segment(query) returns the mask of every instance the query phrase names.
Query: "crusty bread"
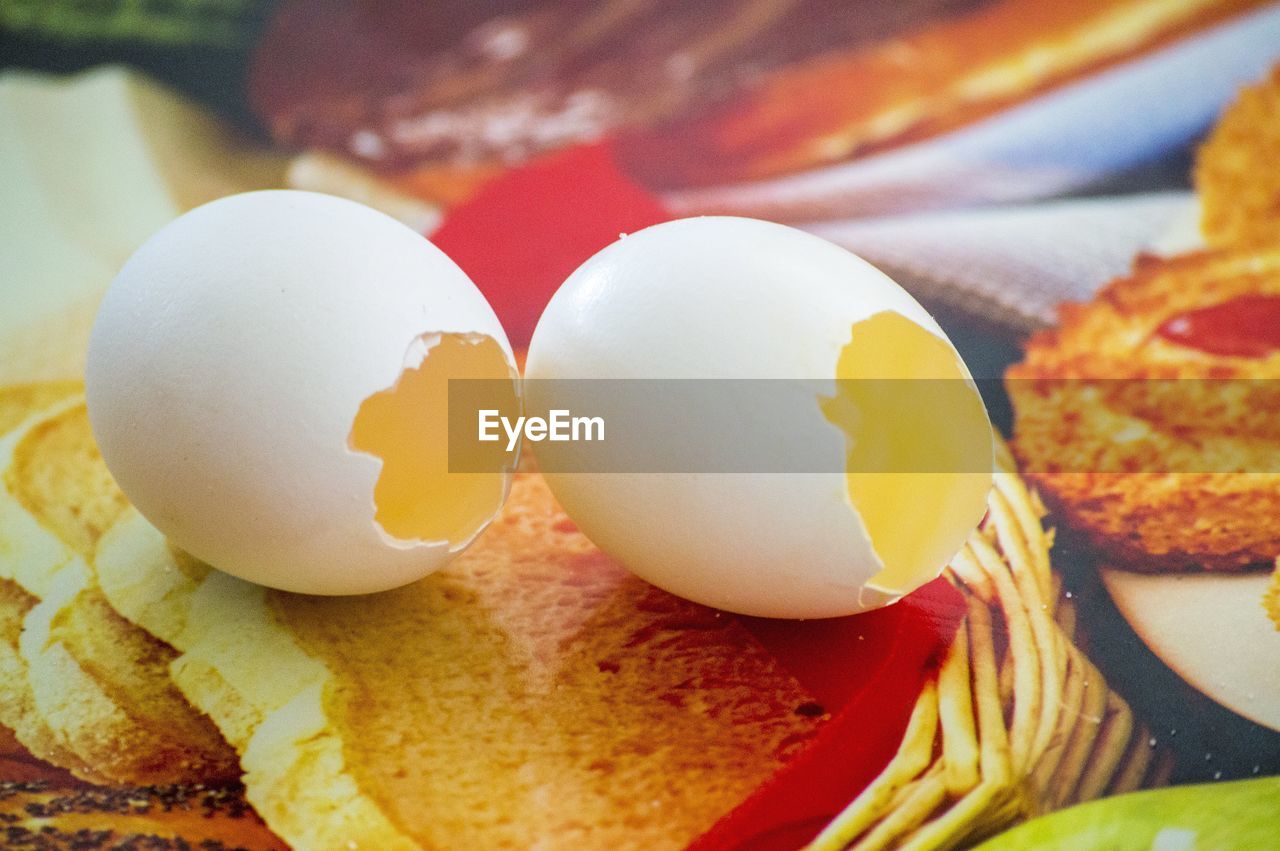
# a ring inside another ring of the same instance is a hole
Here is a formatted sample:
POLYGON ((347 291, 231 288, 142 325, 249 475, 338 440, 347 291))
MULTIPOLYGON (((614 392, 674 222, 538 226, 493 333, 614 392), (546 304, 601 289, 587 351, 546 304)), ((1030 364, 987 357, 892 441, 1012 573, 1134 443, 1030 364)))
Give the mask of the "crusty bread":
POLYGON ((1132 275, 1110 283, 1089 304, 1063 306, 1059 328, 1036 335, 1027 343, 1025 360, 1007 370, 1006 385, 1015 410, 1015 447, 1025 472, 1073 526, 1084 531, 1128 566, 1140 569, 1183 568, 1232 569, 1272 560, 1280 551, 1280 431, 1274 412, 1280 409, 1280 382, 1272 380, 1280 376, 1280 351, 1255 358, 1219 355, 1166 340, 1157 331, 1169 318, 1248 294, 1280 295, 1280 245, 1269 249, 1239 248, 1194 254, 1169 260, 1143 259, 1132 275))
MULTIPOLYGON (((74 768, 81 777, 100 778, 88 765, 59 743, 58 738, 36 711, 27 673, 27 666, 20 653, 19 642, 26 617, 38 601, 13 581, 0 578, 0 722, 28 752, 55 765, 74 768)), ((0 387, 0 434, 7 434, 36 412, 79 392, 80 383, 70 381, 0 387)), ((0 549, 0 559, 7 555, 0 549)))
POLYGON ((5 485, 0 497, 0 540, 6 548, 0 562, 0 577, 11 580, 26 597, 10 594, 9 617, 16 617, 25 605, 18 647, 27 689, 12 685, 7 696, 21 704, 27 694, 41 727, 12 725, 32 751, 90 781, 141 784, 223 780, 238 775, 237 758, 208 719, 189 705, 168 678, 168 666, 176 654, 164 644, 119 616, 103 597, 86 557, 93 549, 101 532, 128 506, 96 453, 82 399, 73 396, 30 418, 0 442, 0 465, 5 485), (43 737, 50 732, 53 746, 43 737))
POLYGON ((1280 381, 1280 350, 1251 356, 1224 356, 1163 337, 1158 331, 1168 320, 1247 296, 1280 296, 1280 243, 1271 246, 1230 248, 1170 258, 1140 257, 1131 274, 1108 284, 1087 304, 1063 304, 1059 309, 1059 327, 1033 335, 1026 345, 1024 361, 1009 372, 1010 379, 1101 380, 1095 385, 1112 408, 1180 430, 1280 441, 1280 381))
POLYGON ((28 677, 27 665, 20 652, 19 645, 24 622, 37 601, 13 582, 0 579, 0 722, 27 751, 49 763, 73 770, 80 778, 98 780, 104 779, 78 756, 65 746, 37 711, 28 677))
POLYGON ((1265 80, 1243 90, 1235 102, 1228 108, 1199 152, 1194 172, 1195 184, 1202 206, 1201 228, 1210 245, 1253 243, 1280 246, 1280 134, 1280 68, 1278 64, 1265 80))
POLYGON ((607 847, 677 849, 701 833, 799 750, 823 721, 795 710, 812 699, 732 618, 673 598, 632 577, 595 550, 560 511, 540 477, 528 473, 518 476, 503 515, 471 549, 441 573, 396 591, 362 597, 322 598, 272 592, 212 571, 175 552, 140 515, 129 511, 102 539, 96 558, 107 596, 120 611, 184 651, 172 673, 189 700, 209 712, 241 753, 248 798, 278 834, 299 848, 607 847))
MULTIPOLYGON (((106 784, 113 781, 64 744, 65 739, 50 728, 36 707, 26 664, 18 646, 25 621, 40 601, 9 579, 0 579, 0 723, 9 729, 0 731, 0 814, 6 843, 18 847, 103 847, 192 848, 208 841, 210 848, 278 849, 284 847, 245 803, 240 789, 202 786, 95 789, 78 784, 76 777, 106 784), (54 766, 71 768, 74 776, 54 766)), ((80 383, 71 381, 0 387, 0 433, 9 433, 40 412, 81 392, 80 383)), ((66 505, 85 505, 84 516, 90 525, 103 522, 105 504, 100 491, 88 500, 76 499, 66 505)), ((68 536, 89 545, 84 526, 63 512, 59 519, 68 536)), ((129 625, 125 643, 156 640, 129 625)), ((75 612, 73 618, 83 625, 103 616, 103 612, 75 612)), ((18 555, 5 538, 0 538, 0 561, 18 555)), ((111 642, 119 635, 92 630, 91 635, 111 642)), ((128 742, 115 742, 117 748, 134 746, 128 742)), ((90 470, 88 476, 101 475, 101 470, 90 470)), ((111 611, 111 620, 125 623, 111 611)))
POLYGON ((37 757, 19 741, 11 728, 0 726, 0 779, 0 783, 42 783, 64 787, 69 787, 84 784, 64 769, 59 768, 37 757))

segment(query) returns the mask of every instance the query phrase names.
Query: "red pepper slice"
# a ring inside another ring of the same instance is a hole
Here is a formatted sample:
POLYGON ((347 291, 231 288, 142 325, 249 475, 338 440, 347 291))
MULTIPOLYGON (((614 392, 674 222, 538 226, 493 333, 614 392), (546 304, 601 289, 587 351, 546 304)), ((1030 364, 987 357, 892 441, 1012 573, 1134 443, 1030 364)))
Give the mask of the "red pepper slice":
POLYGON ((1265 357, 1280 350, 1280 296, 1254 293, 1238 296, 1218 304, 1199 308, 1170 317, 1156 330, 1159 335, 1170 342, 1216 355, 1256 358, 1265 357))
POLYGON ((656 197, 621 173, 610 147, 604 143, 562 150, 496 177, 451 211, 430 238, 470 276, 495 310, 515 348, 525 348, 544 307, 561 284, 581 264, 624 234, 675 218, 656 197))
POLYGON ((851 617, 807 622, 742 619, 755 636, 833 714, 811 745, 689 847, 691 851, 785 851, 803 846, 866 787, 890 761, 900 744, 917 697, 951 642, 967 608, 963 596, 945 580, 939 578, 890 607, 851 617))

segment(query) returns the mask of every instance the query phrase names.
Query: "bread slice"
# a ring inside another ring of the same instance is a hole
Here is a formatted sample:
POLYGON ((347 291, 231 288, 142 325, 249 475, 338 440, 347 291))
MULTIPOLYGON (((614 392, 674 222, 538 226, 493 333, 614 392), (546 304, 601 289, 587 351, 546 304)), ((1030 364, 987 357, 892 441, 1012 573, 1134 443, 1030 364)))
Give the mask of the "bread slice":
POLYGON ((1201 228, 1208 243, 1217 246, 1239 244, 1280 245, 1280 171, 1275 166, 1280 160, 1280 65, 1276 65, 1267 79, 1243 90, 1237 99, 1226 111, 1198 153, 1194 173, 1195 184, 1202 206, 1201 228))
MULTIPOLYGON (((38 601, 10 579, 0 579, 0 724, 9 729, 20 745, 34 755, 53 764, 74 769, 80 777, 100 779, 96 772, 60 743, 58 738, 36 711, 24 661, 19 650, 20 637, 26 617, 38 601)), ((68 381, 6 386, 0 388, 0 435, 8 434, 37 412, 79 392, 80 383, 68 381)), ((11 552, 0 549, 0 560, 11 557, 11 552)))
POLYGON ((297 848, 679 848, 703 832, 804 746, 824 719, 796 711, 813 698, 756 643, 736 619, 678 600, 632 577, 594 548, 559 510, 540 476, 518 475, 502 516, 470 550, 441 573, 396 591, 360 597, 322 598, 275 592, 231 578, 179 554, 137 512, 127 511, 102 539, 95 558, 105 593, 119 611, 183 651, 172 667, 174 679, 192 702, 209 713, 241 754, 247 798, 276 833, 297 848))
POLYGON ((1025 475, 1038 485, 1055 509, 1125 566, 1145 570, 1201 568, 1227 571, 1272 561, 1280 550, 1280 427, 1274 414, 1280 403, 1280 351, 1252 358, 1215 354, 1165 339, 1158 330, 1174 317, 1246 296, 1280 296, 1280 247, 1235 247, 1165 259, 1142 258, 1132 275, 1113 281, 1088 303, 1062 306, 1060 327, 1031 337, 1024 360, 1006 371, 1006 386, 1015 411, 1015 447, 1025 475))
POLYGON ((11 581, 0 579, 0 723, 9 729, 16 740, 30 753, 49 763, 73 770, 80 778, 98 781, 105 779, 65 746, 37 711, 28 676, 27 665, 20 652, 19 645, 24 622, 37 600, 11 581))
POLYGON ((104 529, 127 507, 93 445, 82 398, 74 395, 29 418, 0 442, 0 463, 4 487, 0 495, 0 577, 13 583, 6 609, 11 636, 14 618, 22 617, 16 660, 9 660, 16 675, 25 667, 25 678, 6 678, 5 695, 14 706, 34 710, 37 726, 25 721, 12 725, 23 742, 37 754, 94 782, 150 784, 227 780, 238 775, 237 758, 210 721, 186 702, 167 676, 175 651, 118 615, 102 594, 86 557, 104 529))
POLYGON ((35 756, 16 736, 13 730, 0 725, 0 778, 5 778, 0 783, 37 783, 67 787, 87 785, 65 770, 35 756))

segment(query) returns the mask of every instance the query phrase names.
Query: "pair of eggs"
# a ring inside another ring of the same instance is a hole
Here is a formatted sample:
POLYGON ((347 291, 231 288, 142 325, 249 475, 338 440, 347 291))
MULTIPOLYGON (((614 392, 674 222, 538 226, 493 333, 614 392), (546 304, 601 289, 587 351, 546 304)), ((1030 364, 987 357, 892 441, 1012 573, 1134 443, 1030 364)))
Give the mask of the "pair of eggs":
MULTIPOLYGON (((377 211, 334 197, 286 190, 231 196, 191 211, 156 234, 130 258, 105 295, 91 338, 85 388, 94 435, 116 481, 135 506, 178 546, 224 571, 271 587, 314 594, 357 594, 393 588, 436 571, 480 535, 508 496, 511 468, 459 473, 450 465, 449 385, 459 379, 480 379, 518 407, 523 385, 541 410, 560 406, 555 394, 575 380, 802 380, 820 391, 788 413, 785 427, 832 465, 830 471, 623 470, 542 472, 564 509, 589 538, 641 577, 687 599, 747 615, 806 618, 851 614, 891 602, 937 576, 983 514, 991 479, 991 434, 984 407, 959 355, 927 312, 883 273, 837 246, 789 227, 742 218, 712 217, 673 221, 620 238, 574 271, 550 302, 529 344, 524 380, 499 319, 465 273, 425 238, 377 211), (881 383, 924 378, 936 389, 905 404, 881 383)), ((699 428, 669 409, 654 416, 699 428)))

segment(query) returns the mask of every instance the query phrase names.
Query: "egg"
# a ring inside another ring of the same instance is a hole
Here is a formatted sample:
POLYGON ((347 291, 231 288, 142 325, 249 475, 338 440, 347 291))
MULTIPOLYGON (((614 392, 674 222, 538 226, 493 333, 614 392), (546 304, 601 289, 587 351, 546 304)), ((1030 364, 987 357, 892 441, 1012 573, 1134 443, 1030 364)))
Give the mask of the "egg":
POLYGON ((492 309, 466 275, 428 240, 382 213, 341 198, 298 191, 263 191, 227 197, 190 211, 156 233, 130 257, 105 294, 92 330, 86 367, 86 396, 93 432, 106 464, 129 501, 176 545, 220 570, 275 588, 314 594, 356 594, 408 584, 440 567, 472 541, 499 510, 508 492, 510 470, 503 467, 464 473, 449 472, 447 381, 460 377, 510 383, 509 401, 516 402, 518 380, 510 345, 492 309))
POLYGON ((623 237, 576 269, 554 296, 537 324, 527 357, 524 393, 529 410, 553 410, 628 394, 626 380, 646 389, 647 403, 615 406, 630 412, 614 422, 603 416, 605 441, 614 440, 614 455, 598 455, 588 470, 574 465, 566 445, 535 449, 542 471, 563 508, 590 539, 645 580, 682 597, 738 614, 811 619, 847 615, 889 604, 938 576, 982 518, 993 475, 993 435, 982 400, 964 363, 934 319, 892 279, 848 251, 807 233, 773 223, 733 217, 706 217, 667 222, 623 237), (635 458, 659 444, 689 440, 714 455, 726 444, 766 451, 783 422, 786 440, 826 466, 791 470, 783 458, 740 470, 698 464, 699 450, 688 469, 675 468, 665 455, 646 470, 635 458), (735 395, 742 380, 783 380, 777 387, 812 388, 812 393, 775 394, 771 409, 734 404, 735 395), (670 382, 666 401, 654 380, 701 379, 706 383, 670 382), (585 392, 594 382, 613 389, 585 392), (608 458, 628 460, 611 468, 608 458))

